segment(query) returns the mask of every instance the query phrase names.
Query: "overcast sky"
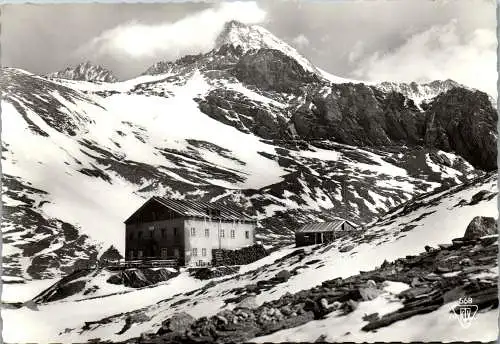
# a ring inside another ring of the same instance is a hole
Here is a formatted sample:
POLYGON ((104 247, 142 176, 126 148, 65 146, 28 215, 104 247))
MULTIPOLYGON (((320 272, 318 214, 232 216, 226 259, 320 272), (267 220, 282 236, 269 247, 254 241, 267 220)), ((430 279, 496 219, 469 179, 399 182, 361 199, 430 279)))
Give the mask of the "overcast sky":
POLYGON ((2 65, 21 68, 39 74, 52 72, 88 60, 101 64, 114 72, 117 77, 124 79, 138 75, 154 62, 161 60, 172 60, 184 55, 209 51, 225 22, 234 19, 250 24, 259 24, 294 47, 317 66, 335 75, 363 80, 424 81, 450 78, 496 95, 496 4, 494 0, 404 0, 398 1, 380 0, 346 1, 255 1, 215 3, 124 4, 4 5, 2 16, 2 65))

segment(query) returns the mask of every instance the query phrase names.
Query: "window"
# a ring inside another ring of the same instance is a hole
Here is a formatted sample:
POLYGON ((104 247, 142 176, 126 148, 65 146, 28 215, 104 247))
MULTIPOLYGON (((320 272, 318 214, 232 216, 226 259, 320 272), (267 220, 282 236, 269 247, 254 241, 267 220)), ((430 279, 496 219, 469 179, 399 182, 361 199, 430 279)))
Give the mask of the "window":
POLYGON ((208 237, 209 237, 209 232, 211 231, 207 228, 205 228, 205 236, 208 237))
POLYGON ((154 230, 150 230, 150 238, 153 238, 154 234, 154 230))
POLYGON ((178 234, 178 229, 176 228, 174 228, 174 236, 177 236, 178 234))
POLYGON ((138 238, 141 239, 142 237, 142 231, 139 231, 138 234, 138 238))
POLYGON ((248 239, 250 238, 249 233, 249 231, 245 231, 245 238, 248 239))
POLYGON ((202 248, 202 256, 206 256, 206 248, 202 248))
POLYGON ((197 248, 192 248, 192 256, 197 256, 197 248))
POLYGON ((168 252, 167 248, 162 248, 161 251, 161 257, 163 258, 167 258, 168 256, 168 252))
POLYGON ((195 236, 196 234, 196 230, 193 226, 191 229, 191 236, 195 236))
POLYGON ((166 229, 164 228, 162 228, 161 231, 161 237, 164 238, 165 238, 166 229))
POLYGON ((231 238, 234 239, 235 237, 235 230, 231 230, 231 238))
POLYGON ((134 252, 135 251, 131 250, 129 252, 129 257, 132 261, 134 258, 134 252))
POLYGON ((179 257, 180 255, 179 249, 178 248, 174 248, 174 255, 175 257, 179 257))
POLYGON ((220 237, 225 237, 224 229, 221 229, 220 232, 220 237))
POLYGON ((143 256, 143 252, 144 251, 140 250, 138 252, 138 257, 140 260, 143 256))
POLYGON ((135 233, 131 232, 129 234, 129 240, 135 239, 134 238, 134 234, 135 233))

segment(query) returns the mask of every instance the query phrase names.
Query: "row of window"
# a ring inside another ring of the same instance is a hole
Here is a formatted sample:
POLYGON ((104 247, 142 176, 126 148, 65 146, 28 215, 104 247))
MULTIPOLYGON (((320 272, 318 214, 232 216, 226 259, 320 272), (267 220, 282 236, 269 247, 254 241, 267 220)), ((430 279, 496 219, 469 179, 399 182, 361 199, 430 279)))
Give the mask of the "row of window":
MULTIPOLYGON (((225 237, 225 231, 224 229, 220 229, 219 232, 219 236, 223 238, 225 237)), ((194 227, 192 227, 190 232, 191 236, 196 236, 196 228, 194 227)), ((207 228, 205 228, 205 237, 209 237, 210 235, 210 230, 207 228)), ((231 230, 230 232, 230 236, 233 240, 235 237, 235 230, 231 230)), ((245 238, 248 239, 249 239, 249 231, 245 231, 245 238)))
MULTIPOLYGON (((154 227, 149 229, 149 238, 153 238, 155 230, 154 227)), ((161 237, 164 238, 165 238, 167 234, 166 232, 166 228, 162 228, 160 229, 161 233, 161 237)), ((137 238, 139 239, 143 238, 143 233, 142 231, 138 231, 137 234, 137 238)), ((173 232, 175 238, 176 237, 178 236, 178 228, 173 228, 173 232)), ((129 235, 129 239, 131 239, 131 240, 135 238, 135 234, 134 232, 130 232, 129 235)))
MULTIPOLYGON (((136 251, 134 250, 129 250, 129 257, 132 259, 136 258, 140 259, 144 257, 144 253, 142 250, 138 250, 137 253, 137 257, 136 255, 136 251)), ((163 258, 167 258, 170 256, 167 248, 161 248, 161 257, 163 258)), ((173 256, 175 257, 179 257, 180 255, 180 251, 178 248, 174 248, 173 251, 173 256)))
MULTIPOLYGON (((196 248, 192 248, 191 254, 194 258, 194 256, 198 256, 198 249, 196 248)), ((205 257, 207 253, 207 252, 206 248, 202 248, 201 251, 201 256, 205 257)))
MULTIPOLYGON (((166 228, 162 228, 160 229, 161 233, 161 237, 164 238, 166 237, 166 228)), ((209 237, 210 235, 210 230, 206 227, 204 231, 205 237, 209 237)), ((150 228, 149 233, 149 237, 153 239, 155 230, 150 228)), ((222 229, 219 232, 219 236, 222 238, 226 237, 225 236, 225 231, 226 230, 222 229)), ((196 228, 192 227, 190 232, 191 236, 196 236, 196 228)), ((144 232, 141 231, 137 232, 137 239, 142 239, 143 237, 143 233, 144 232)), ((131 240, 135 238, 135 233, 130 231, 129 235, 129 239, 131 240)), ((231 230, 230 232, 230 236, 233 240, 235 237, 235 230, 231 230)), ((245 231, 245 238, 249 240, 250 236, 249 231, 245 231)), ((177 237, 178 233, 178 229, 174 227, 174 237, 177 237)))

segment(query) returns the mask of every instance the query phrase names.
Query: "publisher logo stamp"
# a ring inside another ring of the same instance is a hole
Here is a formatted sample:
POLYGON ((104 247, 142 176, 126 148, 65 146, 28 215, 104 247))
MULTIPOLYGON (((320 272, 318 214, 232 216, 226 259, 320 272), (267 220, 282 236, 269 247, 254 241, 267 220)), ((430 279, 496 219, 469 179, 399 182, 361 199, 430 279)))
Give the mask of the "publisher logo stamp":
POLYGON ((469 328, 475 318, 478 309, 477 305, 473 304, 472 298, 468 297, 463 297, 459 299, 459 304, 455 306, 451 309, 453 317, 457 319, 460 324, 463 328, 469 328))

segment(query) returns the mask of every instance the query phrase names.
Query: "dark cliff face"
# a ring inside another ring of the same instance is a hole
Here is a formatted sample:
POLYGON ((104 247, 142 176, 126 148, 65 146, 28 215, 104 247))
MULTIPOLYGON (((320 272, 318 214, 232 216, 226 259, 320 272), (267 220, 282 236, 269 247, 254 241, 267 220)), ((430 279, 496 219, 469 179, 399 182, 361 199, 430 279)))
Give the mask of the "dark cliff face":
POLYGON ((332 86, 330 94, 326 97, 316 96, 312 102, 312 109, 299 108, 292 118, 297 134, 303 139, 329 139, 342 143, 361 146, 406 145, 413 146, 417 145, 449 151, 453 151, 462 156, 477 168, 489 171, 497 168, 496 126, 497 114, 485 93, 459 88, 454 88, 436 97, 424 112, 420 112, 411 100, 396 92, 385 94, 364 85, 343 84, 332 86))
POLYGON ((261 90, 270 90, 278 92, 285 92, 294 94, 298 93, 300 87, 310 83, 319 82, 319 78, 315 75, 306 71, 297 61, 278 50, 266 49, 260 49, 256 51, 250 51, 243 56, 235 66, 233 70, 234 76, 239 80, 244 83, 256 86, 261 90))
POLYGON ((498 120, 498 115, 485 93, 478 91, 472 91, 461 88, 455 88, 440 95, 431 103, 429 108, 426 112, 426 121, 425 144, 431 147, 435 147, 447 151, 455 151, 476 167, 486 170, 493 170, 497 168, 497 131, 496 124, 498 120))
POLYGON ((299 137, 307 139, 329 139, 345 144, 361 146, 370 146, 389 145, 399 143, 406 143, 417 144, 421 135, 421 124, 418 119, 418 110, 413 103, 400 94, 394 92, 387 94, 383 94, 377 90, 363 84, 342 84, 331 86, 330 92, 326 97, 317 92, 312 98, 311 104, 306 104, 296 111, 291 120, 299 137))

